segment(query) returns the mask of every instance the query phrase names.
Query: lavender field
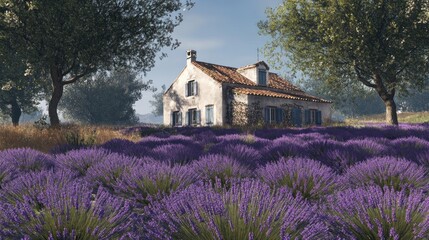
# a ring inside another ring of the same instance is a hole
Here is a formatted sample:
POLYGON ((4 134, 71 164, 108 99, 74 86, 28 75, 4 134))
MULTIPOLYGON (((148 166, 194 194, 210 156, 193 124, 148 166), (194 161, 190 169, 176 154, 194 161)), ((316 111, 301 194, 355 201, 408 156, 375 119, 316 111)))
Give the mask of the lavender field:
MULTIPOLYGON (((59 146, 47 154, 30 149, 8 149, 0 152, 0 239, 223 239, 227 240, 278 239, 429 239, 429 123, 396 127, 367 127, 361 128, 343 127, 258 130, 250 134, 230 129, 189 128, 153 132, 136 143, 122 139, 116 139, 95 147, 75 146, 59 146)), ((146 133, 148 129, 133 128, 126 131, 146 133)))

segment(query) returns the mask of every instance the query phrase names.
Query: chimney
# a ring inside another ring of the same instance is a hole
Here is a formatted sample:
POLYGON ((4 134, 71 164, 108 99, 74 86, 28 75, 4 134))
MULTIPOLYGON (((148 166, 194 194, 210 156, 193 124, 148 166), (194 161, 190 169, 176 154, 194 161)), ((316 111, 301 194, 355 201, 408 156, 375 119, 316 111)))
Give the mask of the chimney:
POLYGON ((188 65, 192 62, 196 61, 197 52, 194 50, 188 50, 187 53, 187 63, 188 65))

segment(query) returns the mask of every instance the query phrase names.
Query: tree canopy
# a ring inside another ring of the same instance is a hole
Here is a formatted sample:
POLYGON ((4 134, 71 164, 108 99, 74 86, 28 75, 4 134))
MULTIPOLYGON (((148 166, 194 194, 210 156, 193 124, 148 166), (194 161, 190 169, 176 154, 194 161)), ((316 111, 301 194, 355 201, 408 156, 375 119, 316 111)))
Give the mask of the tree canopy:
POLYGON ((66 119, 71 120, 75 120, 87 124, 136 124, 138 120, 132 105, 142 97, 142 91, 150 89, 151 82, 144 83, 137 77, 137 73, 127 70, 122 70, 110 72, 99 72, 93 76, 85 77, 80 81, 73 85, 66 87, 62 101, 59 107, 64 113, 66 119))
POLYGON ((128 1, 116 0, 95 1, 91 0, 34 0, 30 1, 0 0, 0 36, 10 43, 15 50, 25 56, 25 61, 34 69, 48 76, 52 83, 52 94, 48 108, 50 120, 53 126, 59 125, 57 110, 58 104, 62 96, 65 85, 74 83, 84 76, 101 69, 132 67, 145 73, 153 67, 158 53, 165 47, 175 48, 179 44, 171 35, 174 29, 182 20, 181 9, 192 7, 193 3, 189 1, 183 2, 179 0, 132 0, 128 1))
POLYGON ((15 126, 19 124, 20 117, 22 112, 30 113, 37 110, 36 105, 42 98, 41 94, 44 89, 43 86, 44 81, 40 78, 36 78, 19 55, 4 42, 0 40, 0 111, 5 115, 7 115, 11 118, 12 122, 15 126))
POLYGON ((357 81, 366 86, 374 89, 385 104, 386 110, 386 121, 391 124, 398 124, 396 110, 395 95, 398 90, 404 92, 411 88, 422 88, 429 72, 428 52, 429 48, 429 4, 427 0, 401 0, 393 1, 383 0, 343 1, 325 0, 318 1, 312 0, 286 0, 276 8, 267 10, 267 20, 259 22, 261 33, 271 36, 272 40, 267 44, 266 53, 273 61, 287 66, 291 69, 301 71, 306 75, 315 80, 322 80, 326 83, 335 91, 349 87, 357 81))
POLYGON ((161 90, 162 91, 156 92, 152 95, 153 98, 154 99, 149 101, 153 108, 152 113, 156 116, 162 116, 163 114, 163 96, 166 90, 166 86, 164 85, 162 85, 161 90))

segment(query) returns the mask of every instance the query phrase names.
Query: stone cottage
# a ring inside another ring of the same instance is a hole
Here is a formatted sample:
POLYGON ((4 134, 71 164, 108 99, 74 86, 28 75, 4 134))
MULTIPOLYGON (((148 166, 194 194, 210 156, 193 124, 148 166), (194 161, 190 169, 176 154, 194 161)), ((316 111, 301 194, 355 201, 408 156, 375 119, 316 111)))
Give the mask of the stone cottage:
POLYGON ((175 126, 252 125, 268 124, 284 126, 298 126, 319 125, 325 121, 329 121, 331 116, 331 101, 326 100, 310 95, 274 73, 269 72, 269 67, 264 61, 238 68, 230 67, 198 61, 196 51, 190 49, 187 53, 187 65, 163 95, 164 119, 164 125, 175 126))

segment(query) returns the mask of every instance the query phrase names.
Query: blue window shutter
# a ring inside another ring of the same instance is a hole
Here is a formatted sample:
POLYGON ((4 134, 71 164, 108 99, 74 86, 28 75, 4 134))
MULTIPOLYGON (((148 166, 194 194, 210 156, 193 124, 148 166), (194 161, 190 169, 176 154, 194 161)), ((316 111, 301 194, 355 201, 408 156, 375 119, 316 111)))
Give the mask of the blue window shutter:
POLYGON ((305 119, 305 123, 306 125, 310 124, 310 110, 308 109, 307 108, 304 112, 305 119))
POLYGON ((199 111, 196 111, 196 120, 197 124, 200 124, 201 122, 201 110, 197 110, 199 111))
POLYGON ((182 112, 179 112, 178 117, 178 125, 181 126, 182 124, 182 112))
POLYGON ((274 109, 276 110, 276 121, 277 123, 281 123, 282 121, 282 110, 283 109, 279 108, 274 109))
POLYGON ((299 108, 293 108, 292 111, 292 121, 293 125, 297 127, 301 127, 302 122, 301 109, 299 108))
POLYGON ((174 126, 175 125, 174 112, 171 112, 170 117, 170 122, 171 126, 174 126))
POLYGON ((198 84, 195 80, 194 82, 194 86, 193 84, 194 88, 194 95, 198 95, 198 84))
POLYGON ((189 83, 186 83, 185 86, 185 95, 186 97, 189 96, 189 90, 188 92, 189 88, 188 87, 189 83))
POLYGON ((285 121, 286 117, 286 113, 285 109, 281 109, 280 113, 281 111, 281 123, 283 123, 285 121))
POLYGON ((316 124, 320 126, 322 123, 322 112, 319 110, 317 110, 316 115, 316 124))
POLYGON ((265 123, 269 123, 269 109, 270 108, 266 107, 264 109, 264 119, 265 123))

